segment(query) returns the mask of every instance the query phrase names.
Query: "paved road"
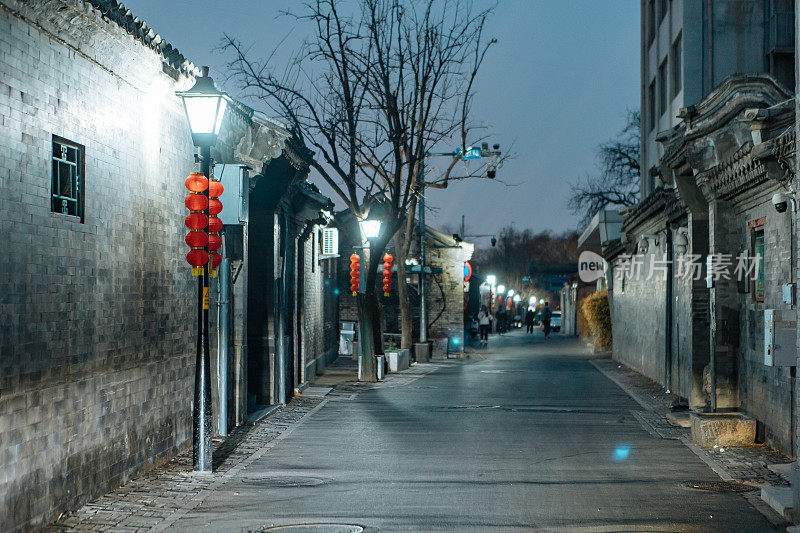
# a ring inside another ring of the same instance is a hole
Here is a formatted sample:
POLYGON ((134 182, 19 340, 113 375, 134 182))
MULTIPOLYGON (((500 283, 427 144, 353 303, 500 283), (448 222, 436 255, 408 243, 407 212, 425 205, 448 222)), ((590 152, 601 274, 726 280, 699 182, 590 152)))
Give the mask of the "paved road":
POLYGON ((399 387, 387 383, 347 400, 330 400, 306 419, 304 423, 236 477, 210 494, 201 505, 174 524, 174 530, 255 530, 277 524, 318 523, 359 524, 378 531, 533 531, 770 531, 772 526, 739 494, 697 492, 680 485, 687 480, 719 481, 718 477, 680 441, 652 438, 630 413, 640 406, 592 366, 572 341, 555 337, 549 341, 520 332, 492 339, 484 360, 441 364, 436 371, 399 387))

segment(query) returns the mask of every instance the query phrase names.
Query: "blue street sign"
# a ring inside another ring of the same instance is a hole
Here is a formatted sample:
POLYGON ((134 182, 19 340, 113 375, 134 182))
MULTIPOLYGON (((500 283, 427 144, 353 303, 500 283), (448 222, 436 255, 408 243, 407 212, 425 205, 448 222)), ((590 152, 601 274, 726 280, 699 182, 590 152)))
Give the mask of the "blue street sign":
POLYGON ((473 147, 469 147, 461 158, 464 160, 478 159, 482 157, 482 152, 480 147, 475 146, 473 147))

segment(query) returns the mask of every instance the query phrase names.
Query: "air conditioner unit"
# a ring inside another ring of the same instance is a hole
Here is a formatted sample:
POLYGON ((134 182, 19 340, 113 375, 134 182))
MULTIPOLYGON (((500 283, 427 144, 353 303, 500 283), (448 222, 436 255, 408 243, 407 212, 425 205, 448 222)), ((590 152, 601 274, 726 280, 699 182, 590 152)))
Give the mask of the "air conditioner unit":
POLYGON ((339 256, 339 236, 337 228, 322 228, 320 236, 321 253, 320 254, 321 258, 330 258, 339 256))

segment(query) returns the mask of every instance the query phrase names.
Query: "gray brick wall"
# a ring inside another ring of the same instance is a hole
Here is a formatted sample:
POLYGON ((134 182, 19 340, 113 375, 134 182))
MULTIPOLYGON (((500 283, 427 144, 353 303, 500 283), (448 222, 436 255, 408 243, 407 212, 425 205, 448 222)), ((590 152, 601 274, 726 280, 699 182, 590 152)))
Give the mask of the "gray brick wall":
POLYGON ((617 277, 620 270, 619 262, 615 261, 612 265, 615 277, 613 284, 613 297, 611 301, 613 336, 613 355, 615 359, 624 363, 639 372, 663 384, 664 374, 665 274, 658 269, 651 273, 650 257, 654 257, 659 260, 663 260, 665 255, 663 246, 655 247, 643 256, 642 265, 638 275, 627 277, 623 282, 617 277))
POLYGON ((305 380, 311 379, 338 356, 338 296, 335 291, 336 287, 336 259, 319 259, 319 229, 315 228, 314 235, 304 241, 304 258, 303 317, 303 353, 305 380))
POLYGON ((750 292, 736 295, 740 306, 739 323, 739 358, 738 391, 742 409, 758 419, 765 441, 770 445, 788 454, 792 453, 791 445, 792 389, 794 382, 790 367, 770 367, 764 365, 764 309, 790 309, 789 305, 782 302, 781 285, 790 281, 789 214, 778 214, 771 205, 772 187, 748 196, 736 205, 736 243, 739 250, 751 249, 751 238, 747 223, 766 216, 764 265, 765 277, 764 303, 755 301, 750 292))
POLYGON ((192 147, 183 110, 173 91, 191 84, 186 78, 179 83, 162 73, 161 58, 82 2, 0 0, 0 186, 2 190, 0 231, 11 239, 0 258, 0 318, 2 369, 0 380, 0 511, 4 529, 45 520, 107 490, 175 452, 190 439, 195 305, 193 280, 184 258, 184 178, 192 168, 192 147), (85 145, 85 223, 50 212, 51 136, 55 134, 85 145))

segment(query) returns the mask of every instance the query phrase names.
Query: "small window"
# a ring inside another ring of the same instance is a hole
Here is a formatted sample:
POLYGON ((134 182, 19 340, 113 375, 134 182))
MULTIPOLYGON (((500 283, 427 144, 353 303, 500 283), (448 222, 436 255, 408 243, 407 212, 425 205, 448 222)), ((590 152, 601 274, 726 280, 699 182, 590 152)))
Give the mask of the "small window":
POLYGON ((325 258, 338 257, 339 253, 338 247, 339 243, 338 228, 322 228, 320 240, 321 253, 320 254, 321 258, 325 258))
POLYGON ((666 113, 668 101, 667 94, 668 94, 667 87, 668 80, 667 75, 667 60, 665 60, 659 68, 658 75, 659 109, 659 117, 666 113))
POLYGON ((752 257, 755 262, 755 270, 752 282, 752 292, 754 301, 764 302, 765 284, 764 249, 765 236, 764 225, 757 226, 752 229, 752 257))
POLYGON ((671 65, 672 69, 672 97, 674 98, 680 92, 682 84, 682 66, 681 35, 679 35, 672 46, 672 61, 671 65))
POLYGON ((647 23, 648 45, 650 45, 654 40, 656 31, 655 30, 656 21, 654 0, 649 0, 646 5, 648 25, 647 23))
POLYGON ((647 118, 648 122, 648 126, 650 130, 654 130, 656 123, 656 104, 655 83, 655 79, 650 84, 648 90, 648 113, 647 118))
POLYGON ((85 150, 83 146, 53 135, 52 148, 51 203, 51 211, 57 213, 78 218, 83 222, 84 202, 83 187, 84 189, 83 178, 85 150))
POLYGON ((660 0, 660 6, 659 21, 663 21, 666 15, 668 10, 669 0, 660 0))

